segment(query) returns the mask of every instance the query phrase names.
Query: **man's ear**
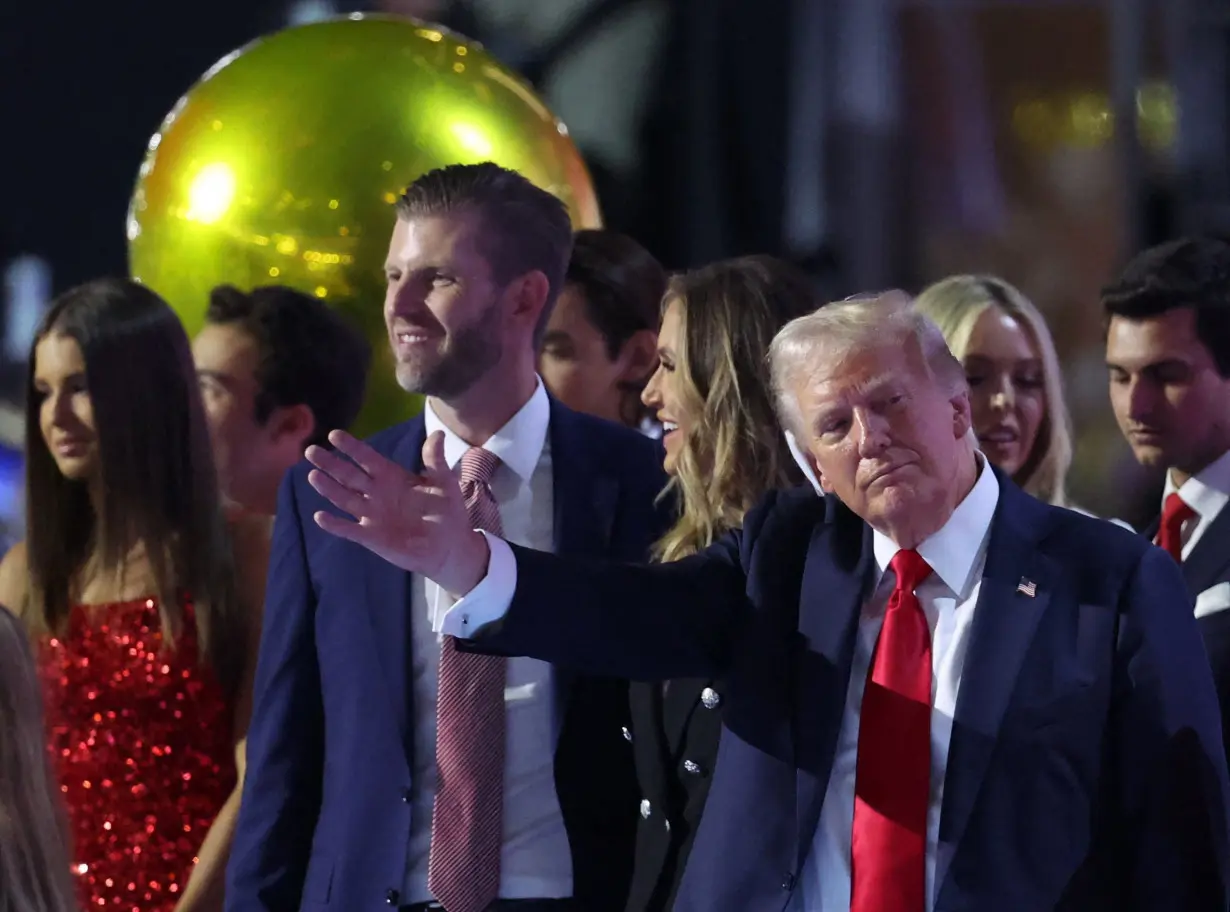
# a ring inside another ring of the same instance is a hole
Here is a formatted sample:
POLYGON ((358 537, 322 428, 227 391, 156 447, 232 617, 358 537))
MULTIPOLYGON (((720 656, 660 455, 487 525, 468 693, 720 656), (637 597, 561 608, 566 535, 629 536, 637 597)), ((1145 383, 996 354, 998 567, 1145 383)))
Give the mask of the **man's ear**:
POLYGON ((617 378, 618 382, 628 384, 644 382, 653 372, 658 364, 656 333, 650 330, 639 330, 624 342, 617 359, 621 363, 617 378))
POLYGON ((954 437, 959 440, 964 438, 972 428, 972 408, 968 392, 963 390, 952 396, 949 400, 953 410, 953 423, 954 437))
POLYGON ((519 321, 526 321, 531 329, 537 326, 550 292, 550 284, 545 274, 537 270, 533 270, 513 280, 507 291, 513 298, 510 314, 519 321))
POLYGON ((308 440, 316 434, 316 421, 311 408, 305 404, 298 404, 275 408, 266 422, 266 427, 275 443, 285 442, 293 445, 296 450, 302 450, 308 440))
POLYGON ((800 446, 797 439, 790 430, 784 432, 788 446, 796 464, 807 480, 818 494, 827 493, 830 489, 825 487, 825 481, 814 458, 811 453, 800 446))

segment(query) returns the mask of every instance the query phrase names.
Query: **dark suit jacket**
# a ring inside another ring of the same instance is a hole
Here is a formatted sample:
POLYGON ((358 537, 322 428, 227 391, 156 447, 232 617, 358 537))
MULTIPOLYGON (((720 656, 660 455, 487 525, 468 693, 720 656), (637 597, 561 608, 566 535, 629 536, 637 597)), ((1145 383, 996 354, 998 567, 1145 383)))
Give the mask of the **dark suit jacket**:
MULTIPOLYGON (((1206 590, 1220 583, 1230 581, 1230 506, 1220 512, 1181 565, 1182 574, 1193 599, 1206 590)), ((1221 707, 1224 742, 1230 755, 1230 611, 1221 611, 1196 619, 1208 655, 1221 707)), ((1151 542, 1156 536, 1160 519, 1156 519, 1144 533, 1151 542)))
POLYGON ((688 678, 671 681, 664 697, 662 683, 633 682, 630 691, 632 718, 631 738, 642 799, 632 883, 625 912, 665 912, 672 908, 710 789, 720 736, 725 684, 713 678, 688 678))
MULTIPOLYGON (((282 912, 335 909, 351 912, 382 909, 399 904, 411 822, 409 792, 414 742, 410 649, 410 576, 364 549, 323 533, 311 515, 330 506, 307 484, 305 464, 289 472, 281 488, 250 731, 242 808, 228 872, 226 908, 230 912, 282 912)), ((628 723, 627 684, 558 668, 554 677, 563 723, 555 759, 556 786, 572 850, 574 893, 587 910, 622 910, 630 876, 638 799, 631 753, 619 729, 628 723)), ((630 430, 573 412, 552 401, 549 430, 554 478, 555 543, 561 554, 641 561, 661 527, 653 501, 664 482, 657 443, 630 430)), ((425 430, 421 416, 373 437, 374 448, 411 470, 420 470, 425 430)), ((586 605, 568 595, 570 610, 584 613, 586 605)))
MULTIPOLYGON (((947 768, 937 858, 935 910, 1226 912, 1228 775, 1213 684, 1185 587, 1173 561, 1138 536, 1102 521, 1039 503, 999 475, 1000 493, 957 706, 947 768)), ((679 912, 777 912, 786 908, 813 843, 842 716, 858 619, 874 562, 870 529, 843 505, 802 490, 772 494, 746 518, 745 528, 692 559, 647 568, 575 561, 514 548, 519 583, 507 616, 481 633, 483 651, 528 655, 643 680, 722 674, 727 682, 723 730, 711 793, 675 906, 679 912), (588 605, 585 613, 569 611, 562 592, 588 605)))

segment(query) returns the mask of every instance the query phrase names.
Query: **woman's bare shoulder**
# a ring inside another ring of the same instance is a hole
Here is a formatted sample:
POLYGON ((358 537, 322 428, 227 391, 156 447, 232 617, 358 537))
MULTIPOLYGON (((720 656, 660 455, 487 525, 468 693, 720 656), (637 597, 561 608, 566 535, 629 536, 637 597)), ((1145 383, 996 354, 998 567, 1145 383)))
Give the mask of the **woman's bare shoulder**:
POLYGON ((0 603, 16 615, 21 616, 25 609, 28 600, 30 579, 26 543, 21 541, 11 547, 0 561, 0 603))

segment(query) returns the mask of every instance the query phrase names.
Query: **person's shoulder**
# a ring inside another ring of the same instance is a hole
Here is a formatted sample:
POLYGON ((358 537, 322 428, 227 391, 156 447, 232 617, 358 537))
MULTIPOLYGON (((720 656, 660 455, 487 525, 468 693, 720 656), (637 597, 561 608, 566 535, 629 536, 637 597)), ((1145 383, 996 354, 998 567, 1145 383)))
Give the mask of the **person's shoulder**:
MULTIPOLYGON (((362 440, 383 456, 391 459, 410 435, 423 436, 424 421, 422 414, 379 431, 362 440)), ((308 485, 307 476, 314 466, 303 457, 287 473, 288 480, 297 490, 301 490, 308 485)))
POLYGON ((425 437, 425 422, 421 411, 418 415, 379 431, 365 438, 365 442, 382 455, 391 456, 401 446, 408 436, 415 435, 425 437))
POLYGON ((1067 572, 1078 580, 1087 600, 1094 601, 1111 598, 1121 590, 1123 582, 1133 577, 1152 546, 1148 539, 1122 524, 1063 507, 1044 505, 1048 520, 1048 530, 1040 544, 1049 559, 1066 568, 1067 572))
POLYGON ((24 612, 28 598, 30 581, 27 549, 25 541, 19 541, 11 547, 0 561, 0 604, 18 616, 24 612))
POLYGON ((638 430, 601 418, 572 410, 557 402, 553 406, 553 419, 570 425, 569 430, 574 437, 584 441, 590 457, 619 471, 640 473, 648 471, 656 482, 662 472, 662 443, 643 434, 638 430))
POLYGON ((744 535, 747 540, 769 539, 780 540, 805 536, 809 537, 816 524, 824 521, 841 508, 836 501, 828 497, 818 495, 808 484, 786 489, 771 490, 764 495, 758 504, 747 513, 744 523, 744 535))

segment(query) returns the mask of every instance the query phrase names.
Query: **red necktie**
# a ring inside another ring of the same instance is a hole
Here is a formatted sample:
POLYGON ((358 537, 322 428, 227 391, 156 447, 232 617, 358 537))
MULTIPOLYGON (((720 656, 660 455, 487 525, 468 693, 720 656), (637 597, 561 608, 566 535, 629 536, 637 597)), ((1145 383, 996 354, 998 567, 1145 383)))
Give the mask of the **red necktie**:
POLYGON ((914 590, 933 571, 914 550, 901 550, 895 555, 888 568, 896 574, 896 586, 889 600, 862 702, 857 752, 856 789, 852 836, 852 879, 851 912, 923 912, 925 908, 927 811, 929 801, 932 658, 928 623, 914 590))
POLYGON ((1175 561, 1181 563, 1183 546, 1182 535, 1183 523, 1197 516, 1196 511, 1180 498, 1179 493, 1173 492, 1165 499, 1156 541, 1157 545, 1171 554, 1175 561))
MULTIPOLYGON (((436 753, 438 780, 433 812, 428 888, 448 912, 481 912, 498 897, 500 878, 504 762, 505 754, 505 659, 458 652, 454 638, 445 636, 439 666, 436 753)), ((501 460, 482 448, 470 448, 461 459, 461 485, 472 527, 502 535, 500 514, 488 483, 501 460)))

